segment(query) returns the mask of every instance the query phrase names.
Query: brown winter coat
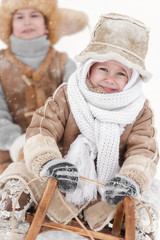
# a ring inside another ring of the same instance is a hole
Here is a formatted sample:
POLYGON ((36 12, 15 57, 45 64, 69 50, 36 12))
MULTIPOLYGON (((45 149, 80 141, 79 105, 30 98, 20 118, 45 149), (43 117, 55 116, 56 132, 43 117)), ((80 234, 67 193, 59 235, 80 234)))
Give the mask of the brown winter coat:
MULTIPOLYGON (((38 108, 42 106, 47 98, 52 95, 55 90, 62 82, 63 74, 64 70, 64 66, 66 62, 66 54, 57 52, 51 47, 45 59, 37 71, 35 71, 18 60, 14 56, 9 49, 3 50, 0 53, 0 79, 4 93, 5 95, 9 110, 13 118, 13 122, 19 125, 24 133, 30 122, 34 111, 38 108)), ((4 151, 0 151, 0 157, 5 163, 5 158, 9 160, 9 153, 4 151)))
MULTIPOLYGON (((36 111, 34 115, 31 123, 26 133, 28 139, 25 145, 24 150, 26 165, 30 173, 32 172, 35 176, 39 176, 40 171, 42 166, 48 161, 55 158, 60 158, 66 154, 70 145, 80 133, 72 114, 70 108, 67 96, 67 86, 63 83, 56 91, 53 97, 46 102, 45 106, 36 111)), ((125 176, 129 177, 135 181, 140 187, 141 193, 145 192, 149 188, 156 171, 156 167, 158 160, 157 150, 154 137, 155 133, 152 123, 152 112, 148 105, 148 102, 146 101, 143 108, 133 123, 126 126, 124 131, 120 139, 119 158, 119 162, 121 169, 119 174, 125 176)), ((86 218, 91 228, 95 230, 99 230, 113 218, 114 209, 108 206, 107 203, 100 201, 87 208, 84 212, 86 218)), ((51 216, 55 221, 67 223, 72 217, 63 212, 63 207, 59 208, 59 201, 54 194, 54 196, 51 216)))

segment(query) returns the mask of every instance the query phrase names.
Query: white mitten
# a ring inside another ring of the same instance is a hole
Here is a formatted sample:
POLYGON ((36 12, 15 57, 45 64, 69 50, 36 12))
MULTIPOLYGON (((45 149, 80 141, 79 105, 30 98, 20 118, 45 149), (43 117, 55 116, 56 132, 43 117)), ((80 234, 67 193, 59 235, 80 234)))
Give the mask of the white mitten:
POLYGON ((15 139, 15 140, 11 146, 9 152, 10 152, 10 156, 13 162, 16 162, 18 159, 19 154, 21 149, 23 148, 25 141, 25 134, 23 134, 21 135, 15 139))

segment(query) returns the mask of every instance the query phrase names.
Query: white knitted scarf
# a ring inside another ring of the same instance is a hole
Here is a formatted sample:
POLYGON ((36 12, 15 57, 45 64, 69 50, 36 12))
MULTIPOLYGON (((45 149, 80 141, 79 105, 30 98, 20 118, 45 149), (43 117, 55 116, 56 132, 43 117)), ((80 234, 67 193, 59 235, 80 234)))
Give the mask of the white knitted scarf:
MULTIPOLYGON (((71 75, 68 84, 68 96, 71 109, 75 120, 81 132, 81 133, 72 144, 66 157, 66 159, 77 166, 79 174, 88 178, 99 181, 105 184, 110 179, 119 172, 119 149, 120 137, 123 132, 126 125, 132 123, 136 118, 143 106, 145 101, 145 98, 141 89, 141 79, 136 71, 134 70, 131 78, 125 87, 122 92, 110 94, 102 94, 93 92, 89 90, 86 84, 86 77, 91 64, 93 64, 93 60, 88 60, 85 64, 81 64, 76 72, 71 75), (97 159, 97 165, 95 166, 94 159, 97 159)), ((97 189, 103 197, 103 188, 91 183, 79 181, 78 188, 72 193, 66 194, 66 199, 67 201, 77 205, 81 205, 97 198, 97 189)))

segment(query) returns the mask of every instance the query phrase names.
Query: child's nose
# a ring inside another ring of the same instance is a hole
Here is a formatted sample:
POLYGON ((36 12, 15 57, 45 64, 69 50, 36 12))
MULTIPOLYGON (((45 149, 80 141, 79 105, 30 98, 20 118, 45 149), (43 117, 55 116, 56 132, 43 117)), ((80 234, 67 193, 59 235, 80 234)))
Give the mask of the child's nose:
POLYGON ((29 17, 25 17, 24 21, 25 25, 30 25, 31 22, 29 17))
POLYGON ((108 75, 105 79, 105 81, 109 83, 113 83, 115 78, 113 75, 108 75))

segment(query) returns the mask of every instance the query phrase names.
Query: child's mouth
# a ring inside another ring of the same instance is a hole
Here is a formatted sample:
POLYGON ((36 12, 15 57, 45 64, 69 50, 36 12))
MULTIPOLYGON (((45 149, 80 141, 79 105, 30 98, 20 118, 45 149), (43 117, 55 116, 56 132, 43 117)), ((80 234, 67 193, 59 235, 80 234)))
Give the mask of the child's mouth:
POLYGON ((108 85, 106 86, 101 86, 101 87, 105 92, 110 93, 118 91, 117 90, 117 88, 112 86, 112 87, 108 85))
POLYGON ((31 29, 26 29, 22 32, 25 34, 31 33, 35 30, 31 29))

